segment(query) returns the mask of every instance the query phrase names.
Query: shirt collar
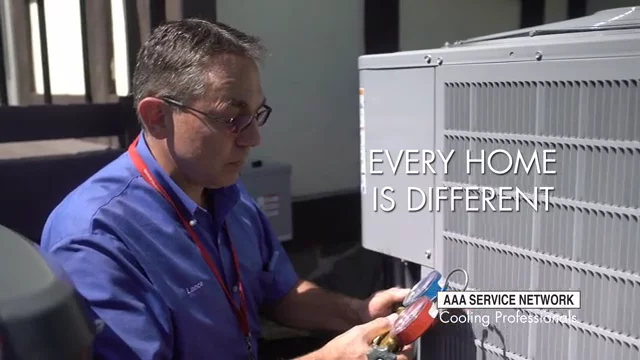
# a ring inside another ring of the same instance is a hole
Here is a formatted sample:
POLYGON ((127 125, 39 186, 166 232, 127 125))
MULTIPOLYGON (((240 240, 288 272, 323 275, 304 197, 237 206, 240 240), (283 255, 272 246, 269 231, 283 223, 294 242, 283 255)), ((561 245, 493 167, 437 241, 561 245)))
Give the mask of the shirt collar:
MULTIPOLYGON (((182 205, 182 210, 187 212, 191 217, 195 216, 196 211, 202 210, 171 178, 160 166, 151 152, 149 148, 144 135, 144 130, 140 134, 140 139, 137 148, 139 154, 146 164, 153 175, 177 205, 182 205)), ((211 189, 207 191, 207 196, 215 210, 212 215, 215 219, 220 224, 240 199, 240 194, 237 184, 233 184, 229 186, 217 189, 211 189)))

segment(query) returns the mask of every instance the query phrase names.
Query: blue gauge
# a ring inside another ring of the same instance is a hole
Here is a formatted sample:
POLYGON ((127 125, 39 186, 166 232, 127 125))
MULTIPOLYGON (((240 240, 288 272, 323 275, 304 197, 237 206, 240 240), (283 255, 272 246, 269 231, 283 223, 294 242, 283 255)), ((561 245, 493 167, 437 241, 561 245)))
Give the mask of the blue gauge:
POLYGON ((428 297, 432 302, 436 299, 438 291, 446 291, 445 280, 442 276, 442 274, 435 270, 434 270, 422 279, 415 285, 413 287, 410 292, 405 298, 403 302, 404 307, 410 305, 422 297, 428 297))

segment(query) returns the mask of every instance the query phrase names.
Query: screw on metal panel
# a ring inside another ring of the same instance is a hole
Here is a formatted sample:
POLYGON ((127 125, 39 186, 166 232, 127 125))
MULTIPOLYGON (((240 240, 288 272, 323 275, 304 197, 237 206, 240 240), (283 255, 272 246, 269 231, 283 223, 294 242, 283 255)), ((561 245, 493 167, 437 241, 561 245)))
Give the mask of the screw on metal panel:
POLYGON ((437 64, 440 65, 442 65, 443 64, 443 60, 440 56, 437 60, 437 64))
POLYGON ((432 255, 431 250, 426 250, 425 253, 426 258, 429 259, 430 259, 432 255))
POLYGON ((538 51, 535 54, 535 58, 538 62, 539 61, 542 59, 542 52, 538 51))
POLYGON ((429 55, 428 55, 424 57, 425 62, 429 64, 431 63, 432 59, 433 58, 429 55))

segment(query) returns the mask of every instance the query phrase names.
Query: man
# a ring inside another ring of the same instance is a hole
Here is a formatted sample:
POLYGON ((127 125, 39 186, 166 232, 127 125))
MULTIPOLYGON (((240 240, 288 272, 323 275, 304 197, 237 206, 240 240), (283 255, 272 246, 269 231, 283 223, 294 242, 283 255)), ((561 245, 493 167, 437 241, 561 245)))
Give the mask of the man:
POLYGON ((92 313, 104 326, 95 343, 96 356, 105 359, 243 359, 257 356, 256 341, 260 334, 259 311, 264 311, 282 324, 301 329, 322 329, 344 332, 321 349, 300 359, 364 359, 373 338, 389 329, 391 308, 407 294, 407 289, 389 289, 363 301, 332 293, 298 277, 265 216, 251 199, 237 178, 250 150, 261 142, 258 127, 265 123, 271 112, 261 88, 258 62, 264 50, 258 39, 225 25, 190 19, 167 23, 154 30, 139 52, 133 82, 134 103, 143 129, 126 153, 100 171, 66 197, 50 216, 44 228, 41 244, 44 251, 61 263, 81 294, 86 298, 92 313))

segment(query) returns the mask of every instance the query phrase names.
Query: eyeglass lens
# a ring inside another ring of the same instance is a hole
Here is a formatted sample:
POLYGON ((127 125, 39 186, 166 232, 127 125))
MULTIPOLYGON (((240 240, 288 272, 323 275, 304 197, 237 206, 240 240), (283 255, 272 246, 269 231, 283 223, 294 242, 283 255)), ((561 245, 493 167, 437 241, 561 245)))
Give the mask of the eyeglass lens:
MULTIPOLYGON (((254 118, 254 116, 250 115, 242 115, 237 117, 233 119, 234 130, 238 131, 242 131, 248 126, 249 126, 251 122, 254 118)), ((255 114, 255 118, 258 126, 262 126, 266 121, 269 115, 269 111, 267 109, 263 109, 256 114, 255 114)))

